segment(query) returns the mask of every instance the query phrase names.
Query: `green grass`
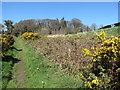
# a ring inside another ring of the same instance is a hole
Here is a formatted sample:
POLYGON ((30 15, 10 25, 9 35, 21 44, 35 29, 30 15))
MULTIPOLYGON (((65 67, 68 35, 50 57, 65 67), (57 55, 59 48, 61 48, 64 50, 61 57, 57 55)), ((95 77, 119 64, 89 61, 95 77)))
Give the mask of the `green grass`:
POLYGON ((11 73, 12 68, 11 70, 12 67, 12 62, 2 62, 2 88, 5 88, 7 85, 11 75, 10 76, 11 73))
POLYGON ((68 36, 71 35, 95 35, 97 32, 99 34, 101 30, 104 30, 107 36, 115 35, 114 36, 120 35, 120 25, 119 27, 115 27, 103 29, 92 31, 82 33, 72 34, 68 34, 68 36))
POLYGON ((94 31, 97 33, 100 33, 101 30, 104 30, 107 36, 115 35, 115 36, 120 34, 120 27, 113 27, 111 28, 110 28, 98 30, 94 31))
POLYGON ((11 49, 7 51, 6 54, 6 58, 5 56, 6 60, 5 58, 6 61, 3 61, 1 62, 2 66, 2 88, 6 88, 6 87, 8 83, 10 79, 11 81, 12 73, 12 68, 14 64, 14 62, 18 59, 13 58, 14 52, 16 52, 11 49))
MULTIPOLYGON (((53 62, 50 61, 46 58, 39 55, 34 49, 29 47, 24 41, 18 38, 16 38, 14 46, 18 49, 22 49, 22 51, 17 53, 16 54, 17 58, 19 58, 23 60, 23 68, 25 76, 24 81, 24 86, 22 87, 27 88, 44 88, 42 87, 47 88, 82 88, 83 86, 83 81, 81 79, 77 78, 74 77, 74 76, 63 73, 59 68, 58 65, 53 62)), ((8 87, 11 88, 15 88, 16 86, 15 78, 9 82, 8 87)), ((13 70, 14 72, 13 73, 16 71, 14 70, 13 70)), ((15 67, 14 69, 16 69, 15 67)))

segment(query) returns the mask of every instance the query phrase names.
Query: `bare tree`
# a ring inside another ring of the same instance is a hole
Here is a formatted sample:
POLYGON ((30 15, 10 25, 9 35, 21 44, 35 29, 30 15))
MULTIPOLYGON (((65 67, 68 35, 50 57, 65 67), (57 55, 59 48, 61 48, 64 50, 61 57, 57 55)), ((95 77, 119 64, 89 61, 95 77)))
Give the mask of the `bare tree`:
POLYGON ((92 30, 88 27, 90 26, 82 25, 81 30, 81 32, 90 31, 92 30))
POLYGON ((83 25, 80 19, 74 18, 71 20, 71 24, 75 27, 73 28, 78 28, 82 26, 83 25))
POLYGON ((94 30, 98 29, 97 25, 94 23, 91 25, 91 29, 94 30))
POLYGON ((24 20, 14 24, 14 33, 17 37, 20 33, 21 34, 25 32, 35 32, 37 27, 37 23, 36 20, 32 19, 28 19, 30 20, 24 20))

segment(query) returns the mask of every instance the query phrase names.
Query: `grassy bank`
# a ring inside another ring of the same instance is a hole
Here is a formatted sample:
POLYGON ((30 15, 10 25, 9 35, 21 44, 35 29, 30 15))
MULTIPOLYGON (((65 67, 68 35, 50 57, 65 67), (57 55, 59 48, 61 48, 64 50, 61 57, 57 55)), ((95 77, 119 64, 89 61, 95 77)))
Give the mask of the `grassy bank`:
MULTIPOLYGON (((25 75, 24 76, 23 87, 26 88, 78 88, 83 87, 83 81, 78 78, 74 78, 76 77, 63 73, 58 67, 58 65, 50 61, 46 58, 39 55, 34 49, 29 47, 24 41, 18 38, 16 38, 16 40, 14 41, 16 41, 14 45, 17 50, 21 50, 22 51, 17 51, 15 56, 21 60, 22 60, 23 70, 25 75)), ((17 84, 16 79, 18 77, 13 76, 13 78, 9 83, 7 87, 10 88, 15 88, 16 86, 18 87, 20 86, 15 84, 17 84)), ((17 70, 16 68, 18 64, 17 63, 14 67, 13 72, 13 74, 18 71, 17 70)))
POLYGON ((93 35, 97 33, 98 34, 99 34, 101 30, 104 30, 107 36, 113 35, 117 36, 115 35, 120 35, 120 26, 116 27, 109 28, 97 30, 86 32, 74 34, 68 34, 67 36, 71 35, 69 36, 78 35, 93 35))
MULTIPOLYGON (((64 36, 56 36, 51 35, 51 37, 42 37, 41 39, 32 41, 33 40, 28 41, 28 42, 31 46, 32 47, 36 49, 36 51, 37 51, 44 56, 49 58, 52 61, 58 64, 59 64, 60 68, 65 72, 74 74, 75 75, 79 75, 79 72, 84 69, 86 64, 89 63, 89 59, 92 57, 85 57, 82 52, 82 51, 84 48, 89 49, 91 49, 91 47, 100 46, 100 45, 98 42, 97 44, 98 40, 96 37, 96 33, 99 34, 101 30, 94 30, 96 31, 85 32, 87 33, 82 33, 67 35, 63 37, 64 36)), ((104 29, 105 32, 107 37, 112 36, 118 36, 119 29, 118 27, 114 27, 112 28, 104 29)))

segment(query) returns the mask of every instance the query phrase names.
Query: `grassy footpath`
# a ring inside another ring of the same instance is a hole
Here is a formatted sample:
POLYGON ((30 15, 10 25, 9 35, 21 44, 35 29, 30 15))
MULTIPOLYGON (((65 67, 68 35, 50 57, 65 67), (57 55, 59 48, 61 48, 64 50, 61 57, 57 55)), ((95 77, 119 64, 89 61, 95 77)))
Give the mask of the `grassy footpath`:
MULTIPOLYGON (((18 38, 16 38, 15 41, 14 47, 15 47, 17 51, 18 52, 14 53, 14 57, 19 59, 22 60, 22 63, 25 76, 24 79, 23 85, 25 85, 22 87, 27 88, 78 88, 83 87, 83 81, 78 78, 76 78, 72 76, 68 75, 64 73, 60 70, 59 71, 58 65, 54 64, 56 63, 51 62, 46 58, 41 56, 38 54, 37 53, 34 49, 29 47, 25 42, 25 41, 22 40, 18 38)), ((15 84, 17 83, 16 81, 16 76, 15 78, 14 74, 17 70, 17 68, 15 68, 19 65, 19 61, 18 63, 16 63, 13 69, 13 78, 9 83, 7 87, 8 88, 15 88, 20 86, 15 84)))

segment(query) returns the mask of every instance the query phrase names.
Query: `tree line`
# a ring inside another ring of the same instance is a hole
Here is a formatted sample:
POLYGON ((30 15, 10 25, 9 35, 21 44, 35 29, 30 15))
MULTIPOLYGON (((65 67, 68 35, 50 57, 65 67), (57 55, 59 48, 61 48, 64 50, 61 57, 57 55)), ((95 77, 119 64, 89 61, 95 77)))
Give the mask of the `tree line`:
POLYGON ((91 27, 88 26, 83 24, 81 20, 77 18, 74 18, 70 21, 65 20, 64 17, 61 20, 57 19, 34 19, 22 20, 17 23, 13 24, 13 21, 9 20, 5 20, 4 23, 4 25, 0 24, 1 33, 0 31, 0 33, 12 34, 16 36, 18 36, 26 32, 30 32, 44 34, 70 34, 74 33, 83 32, 94 30, 98 29, 97 28, 97 25, 95 23, 91 25, 91 27))

